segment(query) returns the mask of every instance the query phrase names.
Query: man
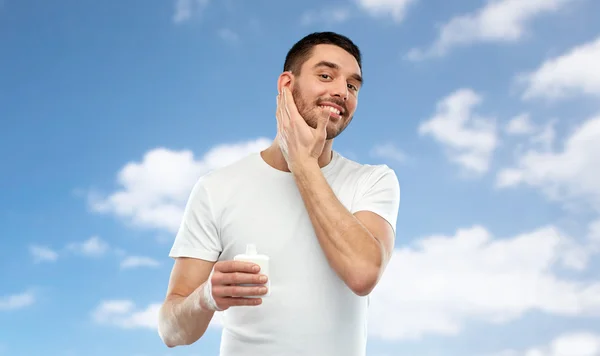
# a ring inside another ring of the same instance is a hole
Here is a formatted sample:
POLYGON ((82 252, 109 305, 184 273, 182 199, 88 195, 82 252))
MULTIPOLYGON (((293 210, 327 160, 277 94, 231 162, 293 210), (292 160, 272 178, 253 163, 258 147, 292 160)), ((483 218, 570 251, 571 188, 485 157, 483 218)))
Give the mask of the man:
POLYGON ((349 160, 332 150, 333 139, 343 132, 353 118, 362 84, 361 52, 346 36, 330 32, 309 34, 293 46, 286 57, 283 73, 278 77, 277 117, 277 135, 271 146, 260 153, 252 154, 226 167, 210 172, 199 179, 190 196, 181 225, 170 254, 175 260, 166 299, 160 311, 159 334, 167 346, 190 345, 202 337, 215 311, 223 311, 224 322, 221 341, 221 356, 322 355, 358 356, 366 353, 366 325, 368 296, 379 280, 392 253, 400 194, 398 181, 394 172, 386 166, 363 165, 349 160), (268 280, 253 263, 232 260, 235 255, 244 253, 247 244, 254 244, 260 253, 270 256, 268 280), (268 284, 270 296, 264 296, 268 284))

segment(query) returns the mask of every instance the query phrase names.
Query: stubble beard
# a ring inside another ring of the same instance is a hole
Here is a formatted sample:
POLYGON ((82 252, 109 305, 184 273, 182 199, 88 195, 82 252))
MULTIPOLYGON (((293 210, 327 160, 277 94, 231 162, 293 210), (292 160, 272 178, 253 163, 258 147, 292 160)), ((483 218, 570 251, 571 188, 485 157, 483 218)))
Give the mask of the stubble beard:
MULTIPOLYGON (((304 98, 300 89, 296 86, 294 86, 291 91, 295 104, 300 114, 308 125, 314 129, 316 129, 318 121, 324 113, 318 106, 316 103, 311 104, 304 98)), ((353 117, 348 117, 342 116, 339 120, 347 120, 341 123, 338 123, 339 127, 331 127, 331 123, 327 127, 327 140, 334 139, 342 133, 352 120, 353 117)))

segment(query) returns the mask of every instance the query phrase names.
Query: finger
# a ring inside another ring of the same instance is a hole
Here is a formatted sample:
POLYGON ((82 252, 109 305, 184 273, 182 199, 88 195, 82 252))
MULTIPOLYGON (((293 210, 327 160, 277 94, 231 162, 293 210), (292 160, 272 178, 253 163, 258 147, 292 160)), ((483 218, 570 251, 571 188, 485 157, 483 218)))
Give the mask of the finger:
POLYGON ((228 307, 233 306, 254 306, 262 304, 262 298, 253 298, 233 297, 232 297, 221 298, 223 299, 219 301, 228 307))
POLYGON ((287 88, 283 88, 283 105, 286 115, 287 122, 285 123, 288 123, 294 120, 293 115, 292 117, 291 112, 295 112, 296 108, 292 98, 289 97, 289 92, 287 88))
POLYGON ((278 129, 280 132, 284 130, 284 121, 283 102, 283 98, 281 92, 278 96, 277 111, 277 115, 278 129))
POLYGON ((235 285, 231 286, 223 285, 213 286, 213 295, 217 297, 252 297, 265 295, 268 291, 267 286, 245 286, 235 285))
POLYGON ((281 93, 278 97, 277 120, 277 125, 278 139, 282 150, 285 157, 288 148, 287 147, 288 138, 286 121, 289 122, 289 120, 285 118, 283 99, 283 95, 281 93))
POLYGON ((267 276, 261 274, 238 272, 231 273, 220 273, 213 279, 213 283, 219 285, 224 285, 247 284, 263 284, 267 282, 267 276))
POLYGON ((276 116, 279 122, 281 119, 281 108, 282 104, 281 93, 279 93, 276 98, 276 116))
POLYGON ((320 117, 317 123, 317 127, 316 129, 318 133, 322 136, 326 137, 327 133, 326 131, 327 127, 329 121, 331 116, 331 112, 330 111, 327 115, 327 116, 320 117))
POLYGON ((229 260, 231 261, 221 261, 216 264, 214 269, 219 272, 226 273, 238 272, 251 273, 258 273, 260 270, 260 266, 254 263, 242 261, 229 260))

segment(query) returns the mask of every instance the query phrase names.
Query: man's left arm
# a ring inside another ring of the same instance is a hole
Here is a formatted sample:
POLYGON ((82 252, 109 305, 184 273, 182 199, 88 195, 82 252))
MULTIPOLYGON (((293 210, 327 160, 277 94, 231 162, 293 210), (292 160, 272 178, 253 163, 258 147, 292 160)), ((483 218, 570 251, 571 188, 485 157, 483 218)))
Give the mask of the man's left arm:
POLYGON ((310 161, 294 169, 294 177, 321 246, 330 264, 340 277, 355 294, 362 296, 369 294, 377 284, 392 254, 395 236, 395 228, 400 198, 400 190, 398 181, 394 171, 385 166, 381 166, 371 174, 363 188, 359 192, 359 196, 351 212, 338 200, 321 171, 317 161, 310 161))

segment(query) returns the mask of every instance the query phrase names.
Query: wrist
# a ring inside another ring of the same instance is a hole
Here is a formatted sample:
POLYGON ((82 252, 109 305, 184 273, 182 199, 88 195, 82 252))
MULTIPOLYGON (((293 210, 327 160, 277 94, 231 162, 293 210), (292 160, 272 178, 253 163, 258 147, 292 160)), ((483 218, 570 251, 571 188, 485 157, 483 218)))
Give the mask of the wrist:
POLYGON ((194 293, 194 309, 201 311, 209 311, 210 307, 210 302, 208 296, 210 292, 209 285, 208 287, 208 281, 202 284, 198 288, 194 293))
POLYGON ((211 276, 212 278, 212 271, 208 279, 196 290, 197 294, 195 301, 196 301, 195 306, 197 307, 202 311, 212 312, 217 311, 223 311, 218 306, 213 296, 212 289, 211 276))
POLYGON ((319 163, 318 164, 318 158, 307 157, 309 158, 300 159, 289 164, 290 171, 296 175, 302 174, 308 171, 315 169, 320 170, 319 163))

